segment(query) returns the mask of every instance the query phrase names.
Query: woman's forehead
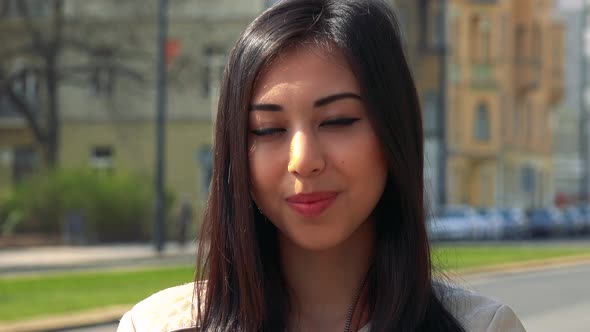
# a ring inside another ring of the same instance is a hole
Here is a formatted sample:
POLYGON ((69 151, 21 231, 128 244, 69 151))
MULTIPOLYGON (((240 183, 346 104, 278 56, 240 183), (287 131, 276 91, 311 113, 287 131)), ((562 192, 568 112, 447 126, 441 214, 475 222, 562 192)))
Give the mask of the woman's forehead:
POLYGON ((358 93, 360 88, 344 54, 337 48, 327 48, 311 45, 304 45, 290 48, 280 53, 277 57, 261 74, 254 89, 252 101, 256 103, 279 97, 285 93, 311 92, 319 94, 326 93, 336 93, 344 91, 358 93))

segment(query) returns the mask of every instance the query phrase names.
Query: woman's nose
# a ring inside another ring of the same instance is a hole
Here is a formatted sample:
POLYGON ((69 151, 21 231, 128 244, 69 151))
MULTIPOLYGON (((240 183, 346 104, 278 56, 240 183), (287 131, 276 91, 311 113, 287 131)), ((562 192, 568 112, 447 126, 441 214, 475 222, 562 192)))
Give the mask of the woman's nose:
POLYGON ((290 157, 288 167, 288 171, 293 174, 304 177, 311 176, 321 173, 325 167, 325 160, 321 149, 321 145, 314 138, 312 134, 308 134, 298 130, 293 136, 290 147, 290 157))

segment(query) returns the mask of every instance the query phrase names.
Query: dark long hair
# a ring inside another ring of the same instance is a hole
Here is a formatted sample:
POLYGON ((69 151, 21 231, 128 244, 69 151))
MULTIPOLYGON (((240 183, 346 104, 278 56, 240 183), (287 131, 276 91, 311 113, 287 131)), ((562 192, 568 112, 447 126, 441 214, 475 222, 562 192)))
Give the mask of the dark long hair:
POLYGON ((201 331, 284 331, 289 313, 288 296, 279 264, 276 228, 257 211, 251 196, 248 164, 248 108, 257 79, 281 51, 302 43, 311 43, 321 47, 337 47, 347 59, 360 84, 363 97, 374 129, 382 145, 389 169, 386 188, 376 208, 376 257, 368 279, 371 331, 463 331, 461 326, 435 295, 432 283, 430 253, 426 231, 423 201, 423 137, 420 107, 415 86, 403 51, 399 27, 394 14, 384 2, 379 0, 285 0, 270 8, 253 21, 243 33, 232 50, 224 74, 217 115, 214 148, 214 164, 211 191, 205 213, 197 265, 203 269, 206 283, 196 283, 197 318, 201 331))

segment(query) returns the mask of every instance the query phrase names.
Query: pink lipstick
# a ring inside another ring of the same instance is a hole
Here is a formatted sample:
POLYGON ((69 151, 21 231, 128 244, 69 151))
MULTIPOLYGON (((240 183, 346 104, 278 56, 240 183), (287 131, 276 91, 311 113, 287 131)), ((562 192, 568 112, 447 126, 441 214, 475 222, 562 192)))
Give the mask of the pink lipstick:
POLYGON ((313 193, 304 193, 291 196, 286 199, 290 207, 302 215, 306 217, 314 217, 318 216, 332 204, 338 194, 339 193, 333 192, 315 192, 313 193))

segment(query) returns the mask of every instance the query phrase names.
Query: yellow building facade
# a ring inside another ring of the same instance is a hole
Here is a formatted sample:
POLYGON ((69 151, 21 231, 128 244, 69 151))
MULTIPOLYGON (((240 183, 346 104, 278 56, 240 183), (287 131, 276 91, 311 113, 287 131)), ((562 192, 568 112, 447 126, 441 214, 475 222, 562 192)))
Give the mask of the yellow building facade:
MULTIPOLYGON (((554 4, 549 0, 488 0, 484 1, 464 0, 429 0, 405 1, 395 1, 407 44, 408 57, 413 69, 422 104, 428 163, 436 165, 430 171, 433 183, 442 176, 446 177, 445 203, 478 206, 515 206, 526 207, 552 204, 553 200, 552 129, 552 110, 563 96, 564 35, 563 26, 553 18, 554 4), (445 153, 444 168, 439 167, 437 153, 445 153), (428 161, 429 144, 433 145, 433 157, 428 161), (444 122, 440 120, 441 109, 444 110, 444 122), (439 169, 444 169, 446 174, 438 176, 439 169)), ((429 172, 428 165, 424 168, 427 177, 429 172)))
POLYGON ((553 2, 540 0, 518 0, 479 1, 451 0, 448 13, 448 36, 451 48, 447 59, 450 81, 448 85, 447 120, 449 203, 462 203, 477 206, 510 206, 515 205, 523 207, 549 205, 553 199, 552 135, 551 130, 552 109, 563 93, 563 27, 553 19, 553 2))

